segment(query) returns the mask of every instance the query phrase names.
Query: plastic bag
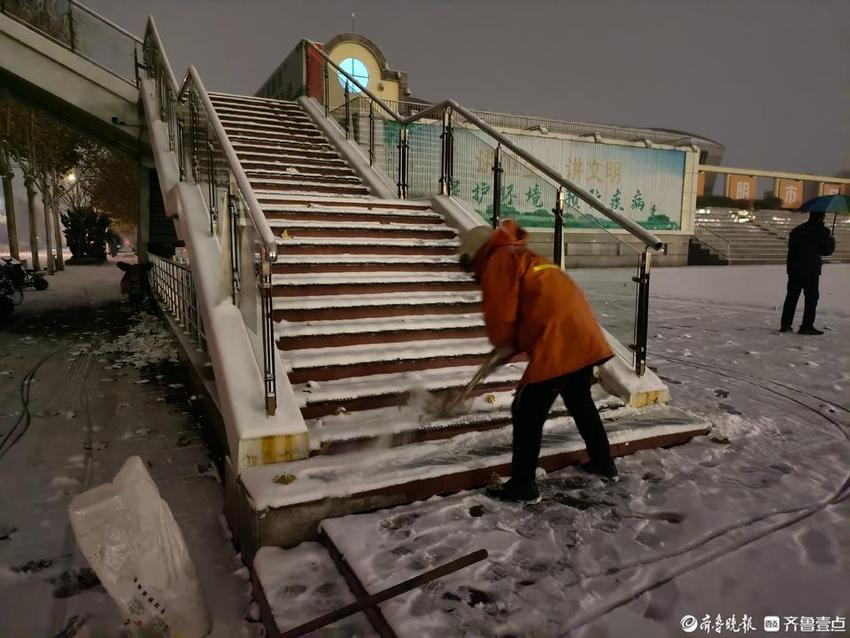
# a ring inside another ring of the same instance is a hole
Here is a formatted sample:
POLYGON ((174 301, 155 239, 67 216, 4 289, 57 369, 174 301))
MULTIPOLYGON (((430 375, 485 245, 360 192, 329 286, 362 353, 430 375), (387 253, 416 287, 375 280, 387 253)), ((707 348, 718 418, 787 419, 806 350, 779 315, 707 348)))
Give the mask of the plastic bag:
POLYGON ((110 595, 120 607, 126 627, 137 629, 141 635, 174 638, 199 638, 211 632, 211 622, 196 573, 181 532, 167 504, 161 499, 157 488, 140 458, 136 455, 127 460, 112 482, 89 490, 73 499, 69 509, 71 523, 80 549, 110 595))

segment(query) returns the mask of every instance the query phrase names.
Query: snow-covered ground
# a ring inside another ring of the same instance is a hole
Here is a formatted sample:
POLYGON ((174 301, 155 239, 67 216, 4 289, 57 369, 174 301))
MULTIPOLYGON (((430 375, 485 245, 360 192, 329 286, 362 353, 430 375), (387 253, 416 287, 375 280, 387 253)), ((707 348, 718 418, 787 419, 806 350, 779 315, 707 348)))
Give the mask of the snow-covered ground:
POLYGON ((80 556, 68 519, 68 504, 75 494, 110 480, 128 457, 137 454, 146 462, 163 498, 168 502, 188 544, 214 618, 214 636, 224 638, 258 635, 259 626, 242 620, 250 602, 250 585, 222 519, 222 489, 202 438, 181 367, 175 364, 177 349, 164 322, 150 315, 133 316, 119 301, 119 281, 123 273, 111 263, 100 266, 73 266, 49 279, 51 287, 41 292, 28 290, 9 327, 0 331, 0 592, 0 637, 123 636, 118 610, 80 556))
MULTIPOLYGON (((402 636, 542 636, 630 637, 681 636, 689 614, 697 619, 694 635, 746 633, 763 636, 764 616, 780 616, 780 627, 825 635, 846 634, 850 615, 850 280, 850 265, 825 266, 818 326, 828 328, 823 338, 777 333, 778 313, 785 293, 783 267, 656 269, 653 273, 650 363, 670 385, 674 404, 707 417, 715 425, 712 434, 678 448, 642 452, 618 461, 622 479, 610 486, 570 469, 552 474, 542 482, 543 503, 532 506, 497 504, 476 491, 374 513, 331 520, 325 524, 370 592, 376 591, 482 547, 490 551, 490 559, 384 604, 381 609, 402 636), (754 630, 744 632, 746 615, 754 630)), ((580 271, 576 279, 601 287, 623 279, 614 271, 580 271)))
MULTIPOLYGON (((477 491, 330 522, 326 525, 369 590, 377 590, 481 547, 491 552, 488 560, 384 604, 381 609, 403 636, 577 636, 591 638, 682 636, 682 617, 711 618, 711 635, 740 633, 745 614, 761 636, 764 615, 795 617, 799 627, 812 628, 850 616, 850 273, 850 265, 825 266, 818 326, 829 328, 822 338, 776 333, 785 284, 782 267, 654 269, 649 362, 671 387, 673 404, 707 417, 715 426, 712 434, 675 449, 646 451, 620 460, 621 480, 609 486, 571 469, 552 474, 541 482, 545 500, 534 506, 496 504, 477 491), (718 615, 731 629, 713 630, 718 615)), ((70 268, 52 278, 49 291, 28 293, 12 327, 0 335, 0 439, 20 417, 23 389, 29 388, 30 428, 0 460, 0 636, 55 636, 76 616, 85 623, 78 636, 117 635, 118 613, 106 594, 89 580, 67 523, 67 504, 75 493, 110 479, 128 456, 140 453, 184 532, 216 622, 215 636, 251 635, 257 628, 241 619, 249 604, 248 584, 220 523, 221 488, 209 474, 209 458, 167 362, 159 364, 166 377, 135 367, 141 356, 168 359, 174 353, 150 320, 130 321, 114 306, 121 272, 108 266, 70 268), (39 363, 32 383, 24 383, 39 363)), ((622 271, 584 271, 574 275, 599 300, 615 300, 625 281, 622 271)), ((318 585, 297 590, 303 618, 323 607, 303 598, 310 591, 327 591, 302 567, 294 580, 278 563, 274 576, 285 585, 318 585)), ((609 303, 610 319, 625 322, 629 306, 609 303)))

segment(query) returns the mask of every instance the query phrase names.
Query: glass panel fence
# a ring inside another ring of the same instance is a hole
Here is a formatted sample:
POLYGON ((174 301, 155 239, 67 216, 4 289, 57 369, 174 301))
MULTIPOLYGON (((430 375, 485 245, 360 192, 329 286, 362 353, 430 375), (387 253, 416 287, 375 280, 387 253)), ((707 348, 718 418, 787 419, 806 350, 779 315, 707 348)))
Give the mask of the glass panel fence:
POLYGON ((71 25, 73 29, 73 48, 75 52, 124 79, 135 84, 136 80, 136 72, 135 63, 138 44, 136 40, 109 23, 76 4, 71 4, 71 25))
POLYGON ((84 6, 68 0, 3 0, 0 4, 3 12, 19 20, 39 32, 117 76, 131 83, 136 84, 136 56, 141 45, 132 35, 84 6))

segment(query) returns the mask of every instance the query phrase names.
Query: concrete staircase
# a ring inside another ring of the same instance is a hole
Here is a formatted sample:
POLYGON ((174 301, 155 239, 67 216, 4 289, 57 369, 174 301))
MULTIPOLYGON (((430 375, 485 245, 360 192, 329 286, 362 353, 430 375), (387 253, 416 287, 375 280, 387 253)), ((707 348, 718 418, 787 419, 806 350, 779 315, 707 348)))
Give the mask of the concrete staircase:
MULTIPOLYGON (((212 93, 211 98, 277 239, 280 253, 271 275, 276 342, 309 432, 310 457, 299 461, 250 467, 228 477, 226 514, 246 561, 252 564, 255 590, 269 635, 279 635, 288 628, 335 605, 294 616, 275 597, 299 565, 311 565, 327 582, 317 585, 339 593, 337 605, 352 600, 345 586, 359 596, 365 591, 344 572, 345 559, 333 548, 311 543, 319 537, 319 523, 325 518, 402 504, 440 494, 483 486, 494 472, 509 473, 511 442, 510 411, 514 388, 527 363, 519 357, 493 374, 475 392, 467 414, 442 418, 427 415, 423 408, 431 394, 463 387, 491 349, 480 312, 480 292, 473 278, 461 270, 456 259, 457 233, 425 202, 374 198, 308 116, 295 103, 212 93), (333 573, 334 562, 346 580, 333 573)), ((679 444, 707 431, 706 423, 663 405, 636 411, 597 383, 593 393, 606 424, 615 456, 647 448, 679 444)), ((540 465, 551 471, 586 459, 584 446, 560 400, 553 408, 544 435, 540 465)), ((350 619, 348 627, 375 627, 380 635, 389 635, 377 609, 350 619)))
MULTIPOLYGON (((696 210, 695 223, 706 227, 729 240, 731 244, 729 263, 738 265, 745 264, 782 264, 786 261, 788 235, 794 227, 806 221, 807 215, 786 211, 740 211, 736 209, 713 208, 696 210)), ((850 262, 850 218, 839 216, 835 229, 836 251, 832 256, 825 258, 825 262, 850 262)), ((721 263, 707 246, 699 245, 698 249, 709 255, 698 255, 707 259, 715 259, 715 262, 703 261, 698 263, 721 263)), ((832 226, 832 215, 828 220, 828 227, 832 226)))
MULTIPOLYGON (((786 211, 759 211, 755 214, 754 221, 755 225, 774 236, 781 238, 787 247, 788 236, 792 229, 807 220, 808 215, 786 211)), ((836 242, 836 247, 833 254, 824 258, 824 262, 831 263, 850 263, 850 219, 846 216, 838 216, 835 226, 834 235, 836 242)), ((827 215, 826 224, 828 228, 832 228, 833 215, 827 215)))
POLYGON ((695 223, 706 227, 730 241, 731 247, 728 263, 737 265, 746 264, 761 264, 784 263, 787 251, 787 240, 769 232, 755 223, 754 213, 732 209, 713 208, 697 210, 695 216, 695 223))

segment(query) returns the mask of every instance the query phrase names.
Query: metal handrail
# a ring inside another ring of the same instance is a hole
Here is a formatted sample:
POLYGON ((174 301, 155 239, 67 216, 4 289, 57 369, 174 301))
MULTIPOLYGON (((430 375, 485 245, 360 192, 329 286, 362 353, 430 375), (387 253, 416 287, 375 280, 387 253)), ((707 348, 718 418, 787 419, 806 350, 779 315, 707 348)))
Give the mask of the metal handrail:
POLYGON ((367 95, 403 127, 424 118, 441 119, 434 116, 442 113, 447 107, 459 113, 516 155, 557 183, 573 192, 592 208, 598 211, 641 240, 647 246, 659 251, 663 244, 659 238, 633 221, 602 204, 590 193, 515 144, 472 112, 452 99, 448 99, 406 117, 398 113, 350 74, 333 61, 327 54, 313 43, 305 40, 306 45, 309 46, 363 93, 367 95))
POLYGON ((696 231, 695 236, 700 239, 699 234, 702 232, 707 232, 720 240, 721 246, 725 245, 725 249, 719 246, 715 246, 707 243, 711 247, 720 252, 723 256, 728 258, 731 253, 731 240, 704 225, 696 223, 695 226, 696 231))
POLYGON ((271 263, 277 262, 277 245, 275 237, 259 203, 235 151, 195 67, 190 65, 180 90, 177 95, 178 101, 183 102, 193 87, 201 101, 210 124, 225 155, 228 167, 232 171, 242 195, 245 200, 251 221, 263 244, 265 259, 271 263))
POLYGON ((208 93, 195 67, 190 66, 179 88, 158 33, 153 17, 149 16, 145 35, 150 34, 160 55, 160 59, 165 68, 169 82, 178 102, 184 102, 193 84, 206 113, 209 122, 213 129, 225 155, 229 169, 233 172, 235 179, 246 202, 250 218, 262 242, 268 262, 274 263, 277 259, 277 245, 271 229, 235 151, 213 106, 208 93))
POLYGON ((266 413, 270 416, 275 414, 277 403, 277 378, 271 290, 272 266, 277 260, 278 252, 276 239, 196 68, 190 65, 179 89, 158 34, 153 18, 149 16, 144 47, 147 76, 155 79, 161 117, 168 127, 170 149, 177 153, 181 182, 189 172, 199 186, 203 183, 205 170, 209 189, 208 208, 211 234, 231 243, 231 302, 242 309, 239 300, 240 262, 239 255, 242 232, 238 227, 248 218, 256 241, 244 249, 249 251, 254 261, 251 269, 243 271, 243 276, 254 277, 259 293, 261 327, 258 326, 262 342, 262 352, 257 348, 254 352, 265 386, 266 413), (219 225, 216 174, 219 167, 228 173, 227 208, 231 224, 219 225), (183 121, 188 118, 189 159, 185 154, 186 143, 183 121), (205 165, 199 166, 198 156, 206 152, 205 165), (238 199, 238 207, 247 214, 238 213, 235 203, 238 199), (220 151, 221 155, 214 157, 214 147, 220 151), (203 126, 203 135, 198 132, 198 125, 203 126), (202 115, 206 120, 199 124, 202 115))
POLYGON ((169 61, 164 52, 164 48, 156 26, 153 17, 149 15, 146 27, 145 36, 145 41, 150 37, 154 43, 157 50, 160 55, 160 63, 164 66, 170 86, 176 96, 178 93, 179 86, 169 61))

